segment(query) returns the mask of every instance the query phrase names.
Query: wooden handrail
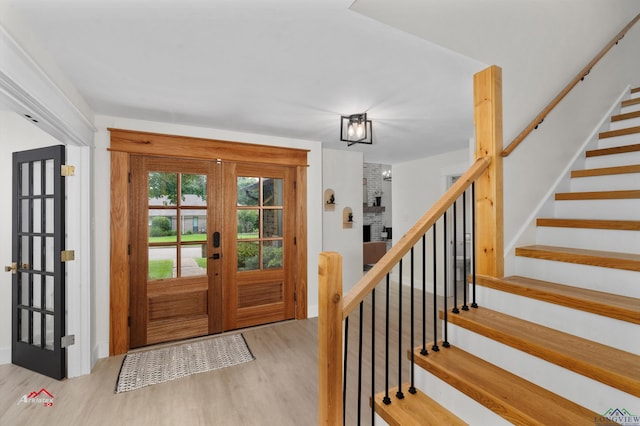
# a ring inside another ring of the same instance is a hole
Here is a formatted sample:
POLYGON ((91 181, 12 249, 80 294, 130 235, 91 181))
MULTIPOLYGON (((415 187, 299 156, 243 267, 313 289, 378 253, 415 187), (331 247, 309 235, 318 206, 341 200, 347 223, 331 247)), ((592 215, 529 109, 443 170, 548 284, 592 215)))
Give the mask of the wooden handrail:
POLYGON ((371 291, 401 259, 420 239, 443 214, 464 192, 489 166, 491 162, 490 157, 483 157, 476 160, 466 173, 452 185, 449 189, 416 223, 373 267, 370 271, 359 280, 343 299, 343 319, 347 317, 371 291))
POLYGON ((584 78, 599 61, 612 47, 618 43, 640 18, 640 14, 638 14, 580 71, 576 76, 524 129, 502 152, 501 156, 506 157, 528 136, 531 131, 537 127, 563 98, 584 78))

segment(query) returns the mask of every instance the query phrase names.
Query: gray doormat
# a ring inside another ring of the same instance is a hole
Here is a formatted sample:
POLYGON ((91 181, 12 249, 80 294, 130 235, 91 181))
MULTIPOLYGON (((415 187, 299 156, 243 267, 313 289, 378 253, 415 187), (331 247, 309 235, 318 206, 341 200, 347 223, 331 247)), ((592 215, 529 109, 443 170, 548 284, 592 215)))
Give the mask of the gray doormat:
POLYGON ((195 374, 231 366, 251 361, 255 359, 241 333, 214 338, 146 351, 131 353, 125 356, 116 385, 115 393, 125 392, 195 374))

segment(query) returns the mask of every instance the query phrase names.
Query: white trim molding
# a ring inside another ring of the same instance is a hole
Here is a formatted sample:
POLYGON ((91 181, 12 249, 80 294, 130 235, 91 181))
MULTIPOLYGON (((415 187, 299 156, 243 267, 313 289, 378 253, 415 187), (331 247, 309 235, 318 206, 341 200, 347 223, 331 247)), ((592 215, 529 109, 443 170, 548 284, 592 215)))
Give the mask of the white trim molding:
POLYGON ((0 93, 0 104, 4 104, 12 110, 32 121, 40 128, 65 144, 83 146, 92 146, 95 129, 93 122, 93 117, 87 117, 78 109, 33 59, 11 36, 4 28, 0 26, 0 93))

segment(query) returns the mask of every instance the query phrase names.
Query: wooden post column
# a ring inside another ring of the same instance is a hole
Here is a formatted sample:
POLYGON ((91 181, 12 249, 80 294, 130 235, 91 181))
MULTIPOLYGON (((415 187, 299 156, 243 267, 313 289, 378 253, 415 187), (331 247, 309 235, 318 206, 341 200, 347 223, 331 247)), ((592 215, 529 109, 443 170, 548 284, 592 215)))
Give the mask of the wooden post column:
POLYGON ((494 65, 474 75, 474 118, 476 133, 476 158, 487 156, 491 158, 491 163, 483 175, 477 180, 475 189, 476 215, 476 273, 496 277, 502 277, 504 273, 504 252, 503 193, 503 166, 501 153, 503 146, 502 113, 502 71, 500 67, 494 65))
POLYGON ((322 252, 319 256, 318 279, 319 305, 318 328, 318 407, 319 419, 318 424, 331 426, 342 424, 343 407, 342 396, 342 324, 343 320, 342 281, 342 258, 340 254, 335 252, 322 252))

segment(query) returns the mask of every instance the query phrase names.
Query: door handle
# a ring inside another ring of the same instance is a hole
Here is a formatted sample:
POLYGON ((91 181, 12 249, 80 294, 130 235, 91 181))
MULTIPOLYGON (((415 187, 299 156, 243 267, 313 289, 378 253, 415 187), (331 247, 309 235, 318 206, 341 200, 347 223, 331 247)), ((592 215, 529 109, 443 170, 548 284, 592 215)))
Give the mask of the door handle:
POLYGON ((5 272, 11 272, 12 274, 16 274, 17 272, 17 262, 13 262, 10 266, 5 266, 5 272))

